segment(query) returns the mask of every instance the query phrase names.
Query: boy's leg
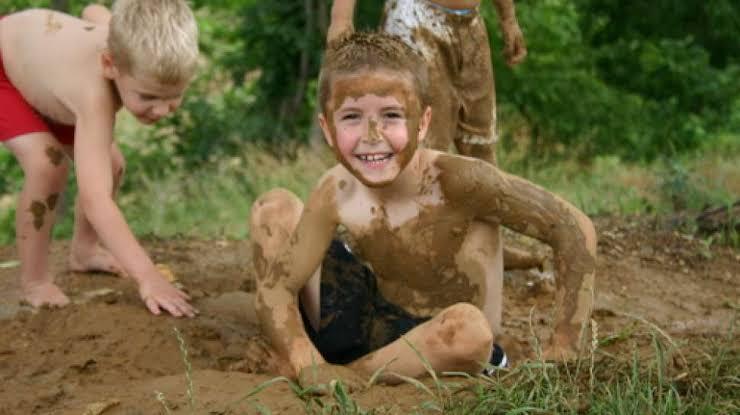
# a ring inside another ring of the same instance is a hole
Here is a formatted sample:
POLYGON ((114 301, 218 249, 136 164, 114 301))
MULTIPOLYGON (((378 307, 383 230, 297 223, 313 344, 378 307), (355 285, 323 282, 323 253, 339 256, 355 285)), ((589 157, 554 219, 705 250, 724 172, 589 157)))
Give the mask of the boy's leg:
POLYGON ((496 129, 496 110, 494 78, 490 52, 490 45, 484 21, 481 16, 476 16, 473 20, 461 22, 455 29, 458 41, 458 51, 462 61, 461 65, 454 76, 454 81, 457 86, 460 99, 460 109, 458 129, 454 137, 455 146, 460 154, 477 158, 496 165, 495 146, 497 140, 496 129))
POLYGON ((65 155, 61 144, 48 132, 36 132, 19 136, 3 143, 11 151, 20 163, 25 177, 23 187, 19 197, 16 213, 16 238, 21 265, 20 284, 23 298, 34 307, 44 305, 62 306, 69 303, 69 299, 53 281, 53 276, 49 270, 48 258, 51 234, 59 196, 63 191, 66 184, 69 162, 65 155))
POLYGON ((419 325, 395 341, 349 364, 351 369, 373 374, 377 369, 386 366, 379 378, 382 382, 397 383, 401 380, 392 373, 416 378, 424 376, 427 371, 419 355, 423 357, 436 372, 455 371, 473 374, 480 373, 485 364, 489 361, 492 349, 493 335, 483 313, 475 306, 465 303, 457 303, 445 309, 432 319, 419 325))
MULTIPOLYGON (((69 266, 72 271, 81 272, 107 272, 121 275, 125 274, 120 264, 106 248, 101 245, 97 233, 87 218, 78 200, 75 204, 75 219, 74 232, 70 251, 69 266)), ((111 146, 111 153, 113 181, 113 193, 111 197, 115 197, 122 181, 125 167, 125 160, 115 141, 111 146)))
MULTIPOLYGON (((250 215, 250 236, 253 260, 256 271, 261 278, 269 271, 268 267, 287 243, 298 223, 303 210, 303 204, 301 200, 288 190, 278 188, 269 191, 260 196, 253 204, 250 215)), ((300 302, 309 321, 315 330, 319 329, 320 309, 320 273, 321 267, 319 267, 299 295, 300 302)))

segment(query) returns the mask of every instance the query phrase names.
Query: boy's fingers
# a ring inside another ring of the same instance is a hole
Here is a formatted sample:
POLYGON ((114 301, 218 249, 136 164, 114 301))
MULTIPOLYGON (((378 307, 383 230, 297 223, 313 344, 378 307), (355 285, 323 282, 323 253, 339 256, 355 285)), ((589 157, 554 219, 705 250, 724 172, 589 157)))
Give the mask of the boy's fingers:
POLYGON ((148 297, 144 299, 144 300, 147 307, 152 314, 159 315, 160 311, 158 303, 153 299, 150 297, 148 297))

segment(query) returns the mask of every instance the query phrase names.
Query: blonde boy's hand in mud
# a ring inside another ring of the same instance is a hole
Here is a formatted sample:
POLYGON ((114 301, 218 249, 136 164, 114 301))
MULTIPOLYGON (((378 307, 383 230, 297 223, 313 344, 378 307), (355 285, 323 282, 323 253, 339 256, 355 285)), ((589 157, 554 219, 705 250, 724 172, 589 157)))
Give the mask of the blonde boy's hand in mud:
POLYGON ((32 305, 65 305, 70 301, 55 283, 48 256, 52 230, 58 207, 59 195, 63 194, 72 162, 78 185, 74 227, 69 264, 75 272, 105 271, 129 276, 139 284, 139 291, 148 309, 156 315, 163 310, 176 316, 192 316, 196 313, 187 302, 187 295, 164 280, 128 225, 115 200, 125 169, 125 161, 113 135, 116 113, 124 107, 142 124, 153 124, 178 108, 196 70, 198 55, 198 31, 194 15, 184 0, 116 0, 110 13, 104 6, 88 6, 83 12, 83 19, 51 10, 31 9, 0 17, 0 106, 4 116, 0 118, 0 141, 17 159, 24 172, 24 182, 16 211, 16 237, 21 265, 19 281, 24 298, 32 305))
POLYGON ((354 392, 362 390, 366 385, 367 380, 360 375, 356 371, 344 366, 327 363, 305 366, 298 374, 298 380, 299 384, 304 390, 310 388, 313 393, 319 395, 326 395, 331 394, 336 385, 336 382, 341 382, 347 388, 348 392, 354 392))
POLYGON ((156 315, 160 314, 162 310, 166 311, 176 317, 195 317, 198 312, 193 306, 188 303, 190 297, 185 293, 172 285, 164 276, 157 272, 156 274, 141 281, 139 285, 139 293, 150 312, 156 315))

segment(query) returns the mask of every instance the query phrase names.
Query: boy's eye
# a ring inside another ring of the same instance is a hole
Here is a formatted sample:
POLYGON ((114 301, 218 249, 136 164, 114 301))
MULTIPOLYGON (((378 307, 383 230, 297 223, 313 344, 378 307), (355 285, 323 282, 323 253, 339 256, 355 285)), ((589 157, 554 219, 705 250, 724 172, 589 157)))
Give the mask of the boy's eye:
POLYGON ((347 114, 343 114, 340 118, 340 120, 355 120, 360 118, 360 115, 356 113, 345 113, 347 114))
POLYGON ((391 112, 387 112, 383 115, 387 118, 396 119, 400 119, 404 117, 404 115, 402 112, 398 111, 389 111, 391 112))
POLYGON ((157 97, 153 95, 147 94, 139 94, 140 98, 145 101, 149 101, 157 99, 157 97))

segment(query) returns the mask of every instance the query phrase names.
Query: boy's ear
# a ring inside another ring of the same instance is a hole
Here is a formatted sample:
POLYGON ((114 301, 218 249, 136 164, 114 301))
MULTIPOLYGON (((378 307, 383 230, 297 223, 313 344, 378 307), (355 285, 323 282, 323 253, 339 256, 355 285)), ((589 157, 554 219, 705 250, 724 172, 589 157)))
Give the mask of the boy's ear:
POLYGON ((331 135, 331 131, 329 127, 329 123, 323 113, 318 113, 319 124, 326 142, 332 149, 334 146, 333 139, 331 135))
POLYGON ((101 53, 100 58, 101 65, 104 76, 109 79, 113 80, 119 76, 119 71, 114 62, 112 57, 107 50, 101 53))
POLYGON ((418 141, 423 141, 426 137, 431 120, 432 112, 431 106, 427 106, 424 110, 420 119, 419 126, 419 130, 418 141))

